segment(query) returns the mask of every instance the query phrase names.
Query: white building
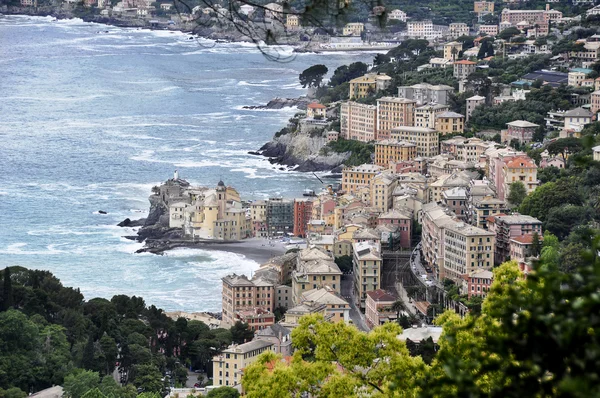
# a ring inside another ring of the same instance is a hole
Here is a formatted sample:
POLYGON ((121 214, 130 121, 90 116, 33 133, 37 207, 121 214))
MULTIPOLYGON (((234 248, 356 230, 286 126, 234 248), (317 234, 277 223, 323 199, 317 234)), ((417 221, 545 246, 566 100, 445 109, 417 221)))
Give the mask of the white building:
POLYGON ((394 9, 396 10, 392 10, 388 15, 388 19, 393 20, 399 20, 403 22, 406 22, 407 20, 407 14, 404 12, 398 9, 394 9))

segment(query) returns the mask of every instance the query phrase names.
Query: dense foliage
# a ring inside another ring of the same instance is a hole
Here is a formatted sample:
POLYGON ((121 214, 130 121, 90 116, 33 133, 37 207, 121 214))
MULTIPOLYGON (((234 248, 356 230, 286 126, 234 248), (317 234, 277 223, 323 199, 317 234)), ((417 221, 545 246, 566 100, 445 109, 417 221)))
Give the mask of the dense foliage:
POLYGON ((161 310, 153 306, 147 306, 141 297, 118 295, 109 300, 98 298, 85 301, 79 290, 63 286, 50 272, 8 266, 0 275, 0 390, 4 396, 16 388, 25 392, 34 392, 51 386, 64 384, 67 395, 76 398, 97 387, 102 395, 120 397, 135 396, 136 387, 147 392, 161 392, 169 382, 176 385, 184 383, 187 378, 186 366, 211 372, 210 362, 214 354, 231 343, 234 336, 240 341, 248 338, 247 325, 237 325, 233 331, 222 329, 211 330, 200 321, 172 320, 161 310), (119 387, 112 376, 117 367, 124 382, 129 385, 125 388, 119 387), (168 371, 172 380, 162 380, 168 371))
POLYGON ((336 141, 331 141, 321 150, 327 155, 330 151, 340 153, 351 152, 351 157, 344 163, 348 166, 352 166, 359 165, 371 162, 371 156, 374 152, 374 148, 373 144, 352 140, 348 140, 341 138, 336 141))

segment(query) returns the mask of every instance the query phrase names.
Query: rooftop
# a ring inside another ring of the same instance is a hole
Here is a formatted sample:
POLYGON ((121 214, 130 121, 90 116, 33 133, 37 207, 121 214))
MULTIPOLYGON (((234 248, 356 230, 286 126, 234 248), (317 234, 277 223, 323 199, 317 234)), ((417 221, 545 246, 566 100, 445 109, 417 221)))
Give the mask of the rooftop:
POLYGON ((227 349, 223 350, 223 353, 248 353, 252 351, 273 346, 273 343, 268 341, 262 340, 254 340, 247 343, 236 345, 235 344, 228 347, 227 349))
MULTIPOLYGON (((533 234, 526 234, 528 235, 524 235, 513 237, 515 238, 510 239, 510 241, 514 241, 518 243, 528 245, 532 244, 533 240, 533 234)), ((541 242, 543 240, 543 236, 538 234, 538 237, 541 242)))
POLYGON ((564 116, 567 117, 584 117, 591 118, 593 114, 590 111, 585 109, 581 107, 577 107, 579 108, 572 109, 566 112, 565 112, 564 116))
POLYGON ((523 127, 527 128, 528 127, 539 127, 539 125, 527 121, 521 120, 517 120, 507 123, 508 126, 517 127, 523 127))
POLYGON ((307 108, 316 109, 326 109, 326 106, 322 104, 316 103, 311 103, 307 105, 307 108))
POLYGON ((388 302, 395 302, 397 299, 397 297, 381 289, 371 291, 367 292, 367 294, 371 299, 375 301, 388 302))
POLYGON ((438 118, 464 118, 464 115, 454 112, 448 111, 446 112, 444 112, 436 116, 438 118))
POLYGON ((302 300, 305 301, 315 302, 316 303, 330 305, 348 305, 348 302, 345 300, 334 291, 330 289, 326 288, 321 288, 317 289, 313 289, 302 293, 302 300))
POLYGON ((401 335, 398 335, 398 339, 404 341, 408 339, 413 342, 418 343, 431 337, 434 343, 437 343, 443 331, 442 327, 425 326, 425 327, 414 327, 405 329, 401 335))
POLYGON ((488 221, 495 222, 497 218, 498 220, 510 225, 511 224, 542 224, 542 222, 536 218, 528 215, 515 214, 511 215, 502 214, 498 214, 493 216, 488 217, 488 221))
POLYGON ((455 61, 454 64, 457 65, 476 65, 476 63, 471 61, 465 60, 461 60, 459 61, 455 61))

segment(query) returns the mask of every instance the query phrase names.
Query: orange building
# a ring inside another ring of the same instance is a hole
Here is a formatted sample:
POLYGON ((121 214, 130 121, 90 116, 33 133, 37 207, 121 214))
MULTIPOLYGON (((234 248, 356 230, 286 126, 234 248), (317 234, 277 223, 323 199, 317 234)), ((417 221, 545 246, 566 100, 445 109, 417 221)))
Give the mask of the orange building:
POLYGON ((293 235, 300 237, 307 237, 307 223, 311 220, 312 208, 313 204, 311 200, 305 199, 295 199, 294 204, 294 216, 293 235))

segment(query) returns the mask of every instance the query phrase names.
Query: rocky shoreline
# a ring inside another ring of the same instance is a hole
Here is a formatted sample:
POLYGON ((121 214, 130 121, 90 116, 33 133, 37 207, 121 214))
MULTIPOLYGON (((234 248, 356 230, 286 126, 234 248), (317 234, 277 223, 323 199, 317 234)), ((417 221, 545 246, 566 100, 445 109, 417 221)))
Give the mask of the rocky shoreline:
POLYGON ((254 110, 259 109, 276 110, 281 109, 295 107, 302 110, 306 110, 307 106, 311 101, 307 96, 302 96, 297 98, 276 98, 270 101, 266 105, 248 106, 243 106, 243 110, 244 109, 254 110))

